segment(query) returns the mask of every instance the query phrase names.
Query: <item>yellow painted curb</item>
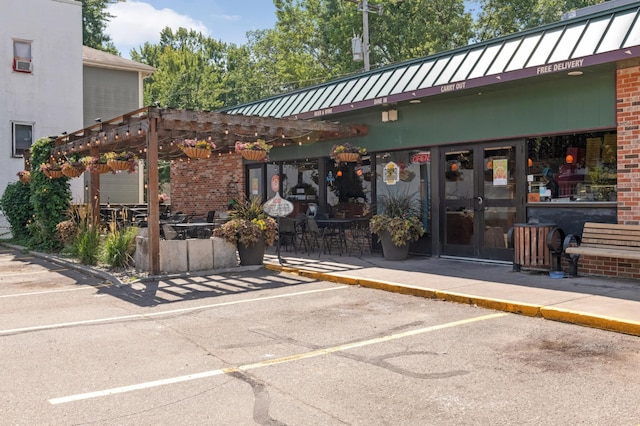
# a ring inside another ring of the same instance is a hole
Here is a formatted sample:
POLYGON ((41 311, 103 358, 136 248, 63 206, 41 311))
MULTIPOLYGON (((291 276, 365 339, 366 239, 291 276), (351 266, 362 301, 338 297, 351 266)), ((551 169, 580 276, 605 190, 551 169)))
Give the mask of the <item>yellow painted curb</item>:
POLYGON ((613 331, 636 336, 640 336, 640 323, 629 321, 623 321, 614 318, 601 316, 587 315, 583 313, 556 308, 541 307, 541 315, 546 319, 591 327, 609 331, 613 331))
POLYGON ((531 304, 519 303, 498 299, 485 298, 457 293, 439 291, 436 292, 437 298, 446 301, 479 306, 479 307, 512 313, 534 317, 540 316, 540 306, 531 304))
POLYGON ((568 323, 622 333, 631 335, 640 336, 640 323, 629 321, 623 321, 613 318, 590 315, 573 311, 530 304, 513 302, 499 299, 483 298, 460 293, 447 292, 443 291, 369 279, 349 277, 338 274, 320 272, 269 264, 264 266, 268 269, 290 273, 318 280, 351 285, 359 285, 364 287, 420 297, 477 306, 483 308, 506 312, 533 317, 541 317, 548 320, 568 323))

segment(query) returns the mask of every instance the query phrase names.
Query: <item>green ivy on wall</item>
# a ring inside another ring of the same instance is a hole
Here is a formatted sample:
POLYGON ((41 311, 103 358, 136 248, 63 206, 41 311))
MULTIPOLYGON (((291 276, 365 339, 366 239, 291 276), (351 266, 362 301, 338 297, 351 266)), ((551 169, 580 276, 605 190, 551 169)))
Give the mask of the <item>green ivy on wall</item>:
POLYGON ((29 233, 31 237, 30 247, 45 250, 54 250, 60 248, 61 243, 55 238, 56 225, 66 219, 65 214, 69 211, 71 195, 67 177, 51 179, 40 172, 40 165, 49 162, 51 154, 52 142, 49 138, 40 138, 32 145, 30 158, 32 167, 30 186, 31 190, 30 203, 33 209, 33 220, 29 225, 29 233))

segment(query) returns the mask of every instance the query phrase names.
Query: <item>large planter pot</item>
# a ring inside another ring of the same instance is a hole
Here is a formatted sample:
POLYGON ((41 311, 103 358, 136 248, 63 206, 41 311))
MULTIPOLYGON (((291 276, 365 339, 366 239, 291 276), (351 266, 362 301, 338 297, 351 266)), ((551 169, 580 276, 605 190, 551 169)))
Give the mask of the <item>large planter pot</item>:
POLYGON ((404 260, 408 258, 409 250, 409 243, 402 246, 396 246, 393 242, 390 234, 384 230, 378 234, 383 250, 383 255, 385 259, 390 260, 404 260))
POLYGON ((264 257, 265 249, 265 243, 264 239, 260 239, 258 242, 250 246, 245 246, 244 244, 240 243, 237 244, 238 253, 240 258, 240 266, 255 265, 262 265, 264 257))

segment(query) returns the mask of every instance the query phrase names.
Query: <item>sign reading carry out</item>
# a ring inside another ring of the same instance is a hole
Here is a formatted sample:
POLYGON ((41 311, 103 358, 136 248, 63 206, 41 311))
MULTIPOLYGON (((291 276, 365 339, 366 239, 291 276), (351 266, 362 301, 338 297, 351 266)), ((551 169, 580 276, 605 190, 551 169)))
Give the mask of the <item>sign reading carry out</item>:
POLYGON ((276 194, 273 198, 269 200, 264 203, 263 210, 269 215, 275 217, 283 217, 287 216, 292 213, 294 208, 292 203, 280 197, 279 192, 276 192, 276 194))

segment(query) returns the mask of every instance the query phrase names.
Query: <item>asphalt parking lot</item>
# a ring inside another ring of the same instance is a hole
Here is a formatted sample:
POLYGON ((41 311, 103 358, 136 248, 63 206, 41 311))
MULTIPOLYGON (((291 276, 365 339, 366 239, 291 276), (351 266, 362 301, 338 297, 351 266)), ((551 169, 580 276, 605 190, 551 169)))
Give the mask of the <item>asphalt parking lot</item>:
POLYGON ((640 394, 640 341, 637 337, 376 290, 319 281, 265 269, 136 283, 118 288, 106 282, 23 255, 6 249, 0 252, 0 384, 0 424, 117 424, 121 425, 195 424, 238 425, 415 425, 560 424, 639 425, 640 417, 637 401, 640 394))

